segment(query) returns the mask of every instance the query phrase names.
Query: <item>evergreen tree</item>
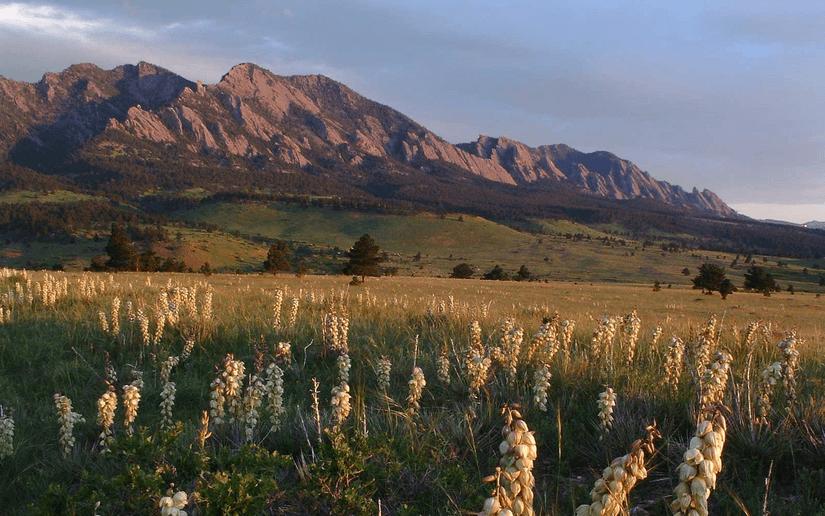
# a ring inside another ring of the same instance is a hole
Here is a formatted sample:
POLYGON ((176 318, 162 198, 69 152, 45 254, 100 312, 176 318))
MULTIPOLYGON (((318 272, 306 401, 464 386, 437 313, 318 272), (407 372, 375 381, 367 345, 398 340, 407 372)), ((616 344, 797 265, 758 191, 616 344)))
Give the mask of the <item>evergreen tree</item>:
POLYGON ((113 223, 111 227, 111 235, 109 240, 105 249, 110 259, 106 263, 107 268, 120 271, 129 270, 133 270, 137 268, 137 253, 134 246, 125 229, 122 225, 113 223))
POLYGON ((528 268, 523 263, 517 272, 517 277, 516 279, 520 281, 525 281, 531 279, 532 275, 528 268))
POLYGON ((466 263, 462 263, 455 266, 451 274, 452 278, 464 279, 471 278, 474 273, 473 267, 466 263))
POLYGON ((723 300, 726 299, 728 295, 736 291, 736 287, 733 284, 727 277, 720 282, 719 289, 720 294, 723 300))
POLYGON ((373 238, 369 234, 364 234, 357 240, 347 254, 349 260, 344 269, 344 274, 350 274, 361 277, 362 283, 366 276, 380 276, 380 270, 379 265, 383 258, 380 253, 380 249, 373 238))
POLYGON ((276 275, 279 271, 289 271, 291 268, 288 258, 289 249, 286 242, 279 240, 270 246, 267 254, 267 258, 263 265, 265 271, 276 275))
POLYGON ((712 294, 713 291, 719 291, 722 281, 725 280, 725 268, 711 263, 703 263, 699 269, 699 274, 693 279, 694 289, 700 289, 708 294, 712 294))
POLYGON ((507 279, 507 275, 501 267, 497 264, 489 271, 483 275, 483 279, 488 280, 503 280, 507 279))
POLYGON ((759 291, 765 293, 778 290, 779 288, 774 278, 767 270, 760 266, 752 265, 744 275, 745 277, 744 288, 759 291))

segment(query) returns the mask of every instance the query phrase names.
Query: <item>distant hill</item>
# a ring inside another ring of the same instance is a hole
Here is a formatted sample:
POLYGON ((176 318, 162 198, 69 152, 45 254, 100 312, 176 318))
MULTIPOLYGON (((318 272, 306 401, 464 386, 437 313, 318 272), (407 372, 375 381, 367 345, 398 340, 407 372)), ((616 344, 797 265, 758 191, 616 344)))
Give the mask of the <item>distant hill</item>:
POLYGON ((802 226, 807 228, 814 229, 825 230, 825 221, 808 221, 810 222, 803 223, 802 226))

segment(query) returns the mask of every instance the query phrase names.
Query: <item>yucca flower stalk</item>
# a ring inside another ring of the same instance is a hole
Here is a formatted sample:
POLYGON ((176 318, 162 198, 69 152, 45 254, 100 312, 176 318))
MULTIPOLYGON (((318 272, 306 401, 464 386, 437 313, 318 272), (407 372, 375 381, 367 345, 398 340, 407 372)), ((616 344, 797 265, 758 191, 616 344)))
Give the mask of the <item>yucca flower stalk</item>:
POLYGON ((575 512, 576 516, 617 516, 627 511, 629 493, 637 483, 647 478, 647 470, 645 462, 646 455, 652 455, 655 451, 655 441, 662 436, 654 424, 646 428, 647 434, 645 438, 636 440, 632 445, 629 453, 612 461, 609 466, 604 469, 601 476, 595 483, 593 488, 590 492, 592 503, 580 505, 575 512))
POLYGON ((797 349, 797 335, 793 332, 778 344, 779 349, 782 355, 781 368, 786 404, 786 409, 789 413, 793 408, 797 395, 797 383, 796 378, 799 367, 799 353, 797 349))
POLYGON ((322 321, 322 334, 325 351, 332 351, 340 353, 348 353, 348 337, 349 321, 347 317, 331 312, 325 314, 322 321))
POLYGON ((115 336, 119 335, 120 331, 120 312, 121 300, 119 297, 115 296, 112 302, 111 321, 109 330, 112 335, 115 336))
POLYGON ((99 436, 99 446, 102 453, 107 453, 114 439, 113 435, 117 405, 118 401, 114 386, 111 384, 107 383, 107 391, 98 399, 97 404, 98 411, 97 416, 97 424, 101 427, 101 432, 99 436))
POLYGON ((635 309, 631 313, 627 314, 623 320, 623 332, 624 356, 627 366, 632 365, 635 357, 636 347, 638 343, 641 326, 641 321, 635 309))
POLYGON ((474 348, 470 348, 466 360, 465 365, 469 395, 472 400, 476 400, 481 390, 487 382, 490 372, 492 361, 489 356, 485 356, 483 350, 480 352, 474 348))
POLYGON ((408 414, 412 416, 416 415, 420 409, 420 401, 426 384, 426 380, 423 371, 420 367, 416 366, 413 370, 410 380, 408 381, 409 391, 407 402, 408 407, 407 410, 408 414))
POLYGON ((606 386, 605 390, 599 394, 599 397, 597 401, 599 422, 603 433, 607 433, 612 427, 614 419, 613 416, 614 409, 617 401, 617 396, 614 390, 610 387, 606 386))
POLYGON ((758 423, 762 425, 768 425, 772 406, 773 391, 775 387, 782 379, 782 362, 773 362, 762 371, 761 376, 758 405, 758 423))
POLYGON ((210 384, 210 414, 215 424, 219 425, 224 422, 225 414, 225 407, 226 399, 224 394, 226 387, 220 373, 217 375, 210 384))
POLYGON ((243 380, 245 373, 245 365, 243 361, 234 359, 234 355, 230 353, 225 356, 223 363, 223 370, 221 373, 221 377, 224 388, 223 396, 226 401, 230 424, 243 418, 243 405, 242 394, 243 380))
POLYGON ((550 364, 553 360, 556 354, 562 349, 562 345, 558 335, 557 326, 552 319, 544 321, 538 331, 533 337, 527 348, 524 358, 524 363, 537 363, 550 364))
POLYGON ((247 382, 247 386, 243 397, 242 404, 243 412, 241 418, 244 428, 244 435, 246 442, 252 442, 259 419, 259 409, 262 404, 265 393, 265 384, 257 374, 249 374, 247 382))
POLYGON ((339 431, 351 412, 351 398, 349 385, 346 382, 332 388, 331 408, 333 424, 333 432, 339 431))
POLYGON ((617 320, 615 317, 605 316, 600 321, 591 339, 590 354, 593 362, 601 365, 601 370, 602 374, 607 374, 612 368, 613 342, 617 332, 617 320))
POLYGON ((657 325, 654 329, 652 333, 651 339, 651 343, 650 345, 651 349, 655 349, 663 334, 663 330, 662 326, 657 325))
POLYGON ((283 290, 277 289, 274 294, 274 298, 272 308, 272 327, 277 330, 281 328, 281 312, 283 300, 284 295, 283 290))
POLYGON ((166 496, 160 498, 159 505, 161 512, 161 516, 187 516, 187 512, 183 510, 188 503, 188 495, 183 491, 179 491, 173 494, 171 488, 166 496))
POLYGON ((15 423, 13 417, 5 411, 3 406, 0 406, 0 459, 3 459, 12 456, 14 452, 14 441, 15 423))
POLYGON ((162 390, 160 395, 161 399, 160 405, 161 417, 161 428, 168 431, 173 425, 172 414, 175 402, 176 388, 176 384, 170 380, 172 370, 179 362, 178 356, 170 356, 162 363, 161 368, 160 377, 163 384, 162 390))
POLYGON ((728 381, 732 356, 727 351, 718 351, 715 355, 715 359, 709 368, 706 369, 701 384, 701 404, 702 410, 706 410, 713 406, 722 402, 728 381))
POLYGON ((270 417, 270 431, 275 432, 280 428, 281 422, 281 418, 285 411, 284 402, 283 398, 284 394, 283 370, 276 363, 271 363, 267 369, 267 377, 265 387, 268 408, 270 417))
POLYGON ((684 454, 683 462, 677 467, 679 482, 674 490, 674 499, 670 505, 671 512, 676 516, 708 515, 708 500, 712 491, 715 487, 717 476, 722 470, 722 453, 726 437, 727 428, 725 419, 718 411, 711 416, 701 419, 698 425, 694 436, 690 441, 688 449, 684 454))
POLYGON ((102 333, 108 334, 110 331, 110 327, 106 313, 102 309, 98 313, 99 326, 102 333))
POLYGON ((450 362, 448 350, 446 346, 444 346, 436 359, 436 370, 439 381, 444 385, 449 386, 451 381, 450 376, 450 362))
POLYGON ((664 368, 665 370, 665 382, 673 392, 677 392, 684 365, 684 355, 685 349, 684 342, 678 336, 673 336, 668 346, 664 368))
POLYGON ((290 366, 292 359, 292 348, 290 342, 279 342, 275 347, 274 353, 275 361, 280 365, 287 368, 290 366))
POLYGON ((62 456, 65 458, 70 455, 75 444, 75 439, 73 433, 74 425, 85 422, 84 418, 80 414, 73 411, 72 402, 69 398, 56 392, 53 397, 58 416, 59 430, 59 445, 62 456))
POLYGON ((297 323, 297 319, 299 307, 299 302, 300 302, 298 297, 294 297, 291 303, 288 318, 288 326, 294 329, 297 323))
POLYGON ((349 378, 351 366, 351 361, 349 355, 345 353, 338 356, 336 361, 338 374, 338 383, 340 384, 349 383, 349 378))
POLYGON ((716 333, 717 319, 714 314, 709 319, 700 334, 693 347, 693 371, 697 380, 702 378, 709 363, 716 344, 716 333))
POLYGON ((379 389, 385 393, 389 390, 390 384, 392 364, 389 358, 383 355, 378 361, 376 367, 377 385, 379 389))
POLYGON ((561 347, 561 351, 565 356, 569 355, 571 349, 574 332, 576 324, 576 320, 566 319, 560 323, 561 347))
POLYGON ((761 322, 759 321, 753 321, 748 324, 745 332, 744 345, 746 349, 751 350, 756 342, 758 335, 758 330, 760 326, 761 322))
POLYGON ((501 348, 507 381, 510 386, 514 385, 516 381, 518 372, 519 360, 523 338, 523 329, 513 327, 502 336, 501 343, 501 348))
POLYGON ((137 319, 141 336, 142 343, 144 347, 148 347, 151 343, 150 322, 149 317, 145 313, 141 307, 137 311, 137 319))
POLYGON ((533 381, 533 399, 539 409, 543 412, 547 411, 548 392, 550 387, 550 383, 552 376, 549 365, 543 365, 535 369, 533 381))
POLYGON ((132 435, 134 430, 133 425, 138 413, 139 405, 141 397, 140 388, 131 383, 123 386, 124 424, 127 435, 132 435))
POLYGON ((516 516, 530 516, 534 514, 533 505, 535 480, 532 471, 534 462, 537 458, 537 449, 535 437, 522 418, 518 405, 505 406, 501 409, 505 423, 502 429, 503 439, 499 446, 501 457, 495 474, 484 478, 484 482, 495 482, 496 486, 491 496, 485 502, 479 516, 495 516, 499 515, 516 516))

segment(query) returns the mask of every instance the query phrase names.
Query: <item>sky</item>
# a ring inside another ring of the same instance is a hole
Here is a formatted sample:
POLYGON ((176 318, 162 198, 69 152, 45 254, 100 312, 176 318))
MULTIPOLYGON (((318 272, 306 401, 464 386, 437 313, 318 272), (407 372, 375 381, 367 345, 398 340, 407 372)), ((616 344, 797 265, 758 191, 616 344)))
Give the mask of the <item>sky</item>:
POLYGON ((378 101, 394 107, 454 143, 474 140, 478 135, 507 136, 532 145, 565 143, 584 151, 607 150, 632 161, 656 177, 687 187, 710 188, 737 210, 752 217, 794 221, 825 220, 825 38, 825 1, 669 1, 437 0, 231 0, 102 0, 7 3, 0 0, 0 76, 35 82, 47 71, 59 71, 76 62, 92 62, 107 68, 143 60, 160 65, 193 80, 216 82, 233 64, 252 61, 279 74, 323 73, 378 101))

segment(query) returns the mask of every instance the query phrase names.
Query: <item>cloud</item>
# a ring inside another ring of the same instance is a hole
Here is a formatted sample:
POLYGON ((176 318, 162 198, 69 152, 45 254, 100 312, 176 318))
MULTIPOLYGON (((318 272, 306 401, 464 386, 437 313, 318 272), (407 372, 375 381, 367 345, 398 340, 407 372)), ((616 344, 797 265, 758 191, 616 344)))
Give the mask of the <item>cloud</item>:
POLYGON ((87 39, 97 34, 114 32, 139 37, 151 37, 153 32, 139 27, 118 25, 110 19, 92 17, 61 7, 44 4, 37 5, 18 3, 0 4, 0 27, 15 31, 46 35, 54 37, 69 39, 87 39))

